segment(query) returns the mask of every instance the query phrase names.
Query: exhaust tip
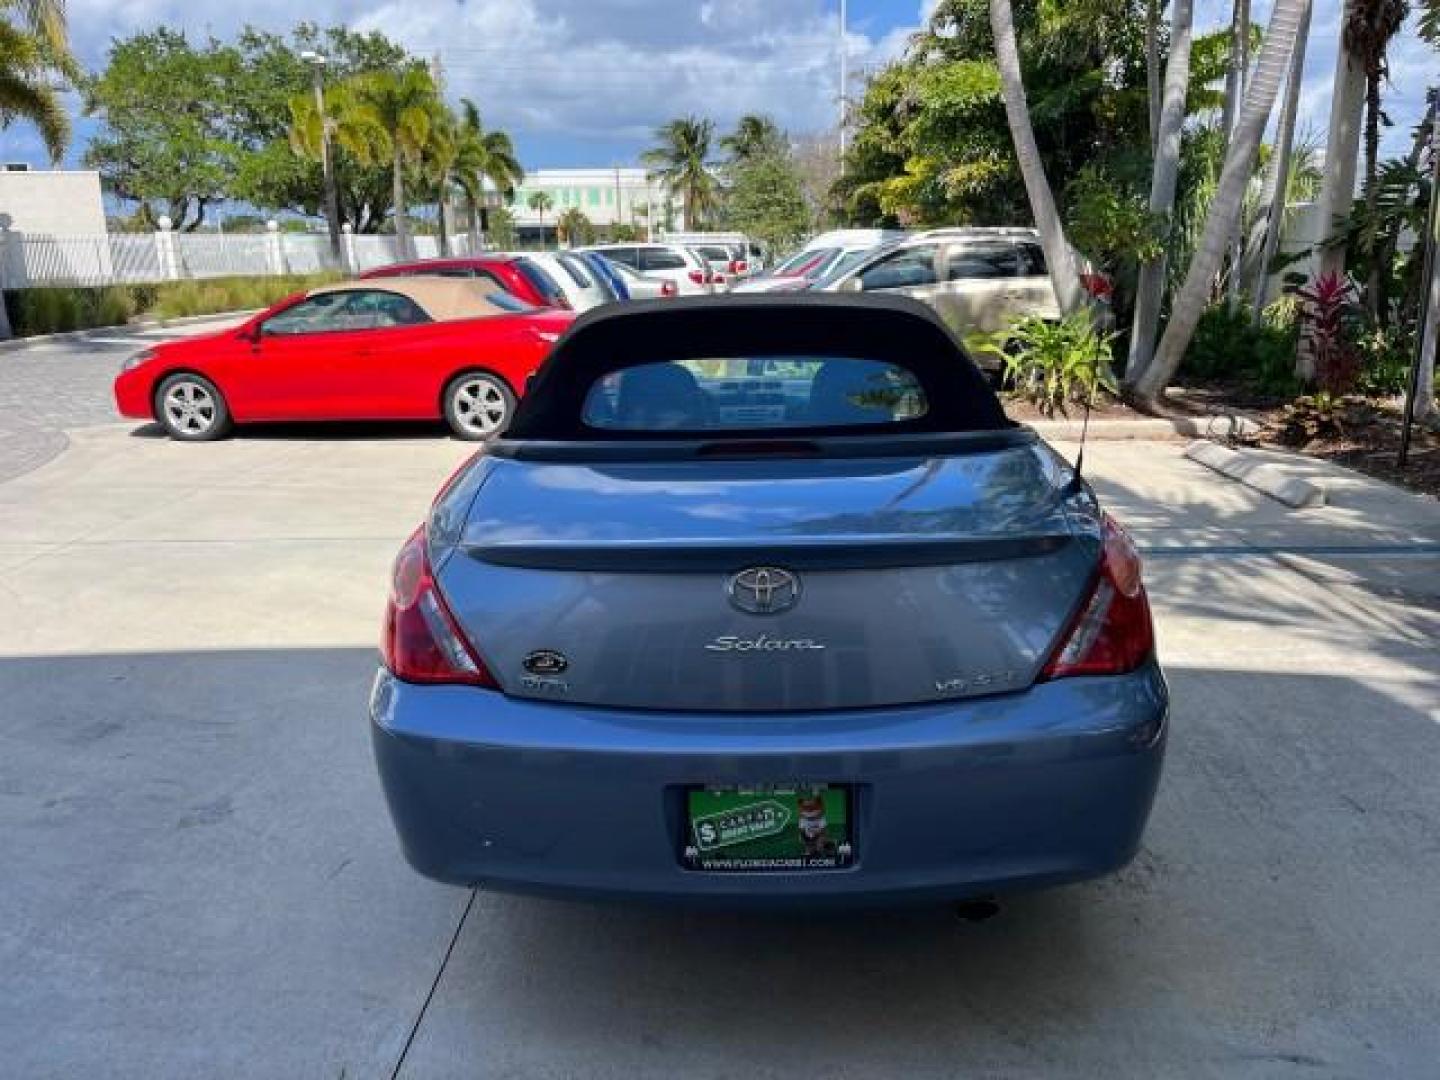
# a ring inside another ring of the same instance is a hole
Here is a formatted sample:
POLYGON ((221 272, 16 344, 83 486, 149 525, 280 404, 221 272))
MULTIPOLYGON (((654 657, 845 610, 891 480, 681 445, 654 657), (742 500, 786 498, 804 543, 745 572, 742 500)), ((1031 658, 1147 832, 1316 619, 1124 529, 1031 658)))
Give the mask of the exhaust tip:
POLYGON ((963 922, 972 923, 980 923, 988 920, 999 914, 1000 910, 999 903, 993 898, 986 897, 961 901, 955 904, 954 911, 957 918, 963 922))

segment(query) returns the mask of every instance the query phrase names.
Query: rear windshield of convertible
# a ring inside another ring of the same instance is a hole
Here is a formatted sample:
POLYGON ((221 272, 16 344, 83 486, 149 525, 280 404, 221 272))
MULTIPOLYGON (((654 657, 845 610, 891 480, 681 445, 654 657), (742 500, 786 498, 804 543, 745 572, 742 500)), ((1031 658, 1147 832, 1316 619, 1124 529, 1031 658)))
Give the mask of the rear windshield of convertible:
POLYGON ((929 408, 923 388, 912 372, 895 363, 852 357, 753 356, 698 358, 646 363, 610 373, 592 384, 584 402, 583 421, 588 427, 605 431, 656 432, 664 431, 729 432, 804 427, 839 428, 899 423, 923 417, 929 408))
POLYGON ((732 439, 736 445, 863 435, 875 447, 893 437, 1002 431, 1013 428, 984 377, 933 311, 910 299, 875 296, 743 296, 676 298, 603 307, 583 314, 561 338, 528 387, 502 440, 506 444, 549 442, 622 443, 685 443, 700 439, 708 447, 732 439))

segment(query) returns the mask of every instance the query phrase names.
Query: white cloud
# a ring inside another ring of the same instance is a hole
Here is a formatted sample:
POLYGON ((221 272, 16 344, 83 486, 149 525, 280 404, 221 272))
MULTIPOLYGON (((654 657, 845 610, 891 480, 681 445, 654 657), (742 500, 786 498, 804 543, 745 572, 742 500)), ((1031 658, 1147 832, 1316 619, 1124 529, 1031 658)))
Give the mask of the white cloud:
MULTIPOLYGON (((554 145, 558 139, 587 139, 610 144, 644 139, 663 120, 687 113, 711 117, 723 127, 745 112, 766 112, 795 133, 833 126, 837 112, 840 38, 833 0, 314 0, 301 11, 283 0, 254 0, 242 6, 210 0, 70 0, 71 23, 83 57, 97 63, 111 38, 156 25, 178 27, 198 38, 208 31, 223 38, 244 22, 283 32, 297 19, 380 30, 423 57, 441 56, 450 95, 475 98, 490 124, 506 127, 524 143, 554 145)), ((913 26, 880 28, 869 32, 852 26, 844 41, 851 72, 862 72, 898 55, 930 0, 916 0, 913 26)))

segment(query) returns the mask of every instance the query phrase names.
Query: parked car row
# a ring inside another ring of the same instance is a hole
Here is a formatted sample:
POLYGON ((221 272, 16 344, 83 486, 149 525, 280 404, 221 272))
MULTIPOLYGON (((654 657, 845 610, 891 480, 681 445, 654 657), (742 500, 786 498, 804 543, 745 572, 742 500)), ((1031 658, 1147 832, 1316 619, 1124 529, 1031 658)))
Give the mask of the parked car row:
MULTIPOLYGON (((899 294, 932 307, 958 337, 998 330, 1018 316, 1059 317, 1059 306, 1038 234, 1032 229, 950 228, 910 234, 881 230, 844 230, 823 234, 765 275, 751 275, 751 248, 739 241, 604 244, 571 250, 481 255, 397 263, 368 271, 356 282, 317 289, 287 298, 234 330, 157 346, 130 358, 115 384, 116 403, 122 416, 158 420, 177 440, 198 441, 222 437, 235 423, 310 419, 444 419, 459 438, 484 439, 504 430, 530 378, 576 313, 621 301, 734 292, 811 292, 899 294)), ((1108 315, 1109 283, 1078 252, 1071 253, 1102 318, 1108 315)))

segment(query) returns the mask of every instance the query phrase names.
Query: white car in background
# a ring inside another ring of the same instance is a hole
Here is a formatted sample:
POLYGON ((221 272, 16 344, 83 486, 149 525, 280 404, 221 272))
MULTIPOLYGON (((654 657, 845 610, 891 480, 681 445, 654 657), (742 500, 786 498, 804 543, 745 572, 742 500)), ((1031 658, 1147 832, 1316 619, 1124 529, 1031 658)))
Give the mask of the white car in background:
POLYGON ((578 313, 611 301, 612 297, 602 284, 596 280, 594 272, 569 251, 524 252, 525 257, 532 260, 549 274, 561 288, 574 311, 578 313))
POLYGON ((677 288, 674 281, 641 273, 626 263, 601 255, 621 278, 629 292, 631 299, 652 299, 677 296, 677 288))
POLYGON ((706 295, 714 292, 714 275, 708 263, 697 253, 687 246, 667 243, 599 244, 582 250, 595 251, 616 263, 622 263, 642 274, 673 282, 678 295, 706 295))

